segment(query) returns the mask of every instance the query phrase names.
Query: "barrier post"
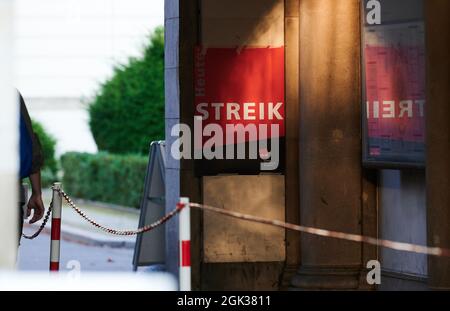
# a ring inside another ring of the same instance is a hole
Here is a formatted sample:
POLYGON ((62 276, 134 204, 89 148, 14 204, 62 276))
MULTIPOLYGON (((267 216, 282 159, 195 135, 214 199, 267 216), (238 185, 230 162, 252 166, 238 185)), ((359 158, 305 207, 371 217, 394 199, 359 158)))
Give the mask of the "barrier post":
POLYGON ((62 202, 62 197, 59 192, 61 188, 61 183, 53 183, 52 203, 53 202, 51 230, 50 260, 50 268, 49 266, 50 271, 59 271, 60 251, 61 220, 62 202))
POLYGON ((190 259, 191 255, 190 244, 191 237, 190 230, 190 215, 189 198, 180 198, 180 203, 186 205, 181 211, 179 217, 179 268, 180 266, 179 275, 179 287, 180 291, 191 291, 191 266, 190 259))

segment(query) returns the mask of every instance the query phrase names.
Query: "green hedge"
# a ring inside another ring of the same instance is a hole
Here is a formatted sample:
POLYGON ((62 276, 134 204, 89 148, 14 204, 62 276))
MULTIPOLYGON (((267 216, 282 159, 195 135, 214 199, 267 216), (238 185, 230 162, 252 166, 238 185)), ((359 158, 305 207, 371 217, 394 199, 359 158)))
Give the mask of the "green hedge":
POLYGON ((96 154, 70 152, 61 156, 61 165, 64 173, 63 178, 63 187, 69 195, 73 197, 139 208, 144 182, 148 159, 147 157, 136 155, 115 155, 103 152, 96 154))

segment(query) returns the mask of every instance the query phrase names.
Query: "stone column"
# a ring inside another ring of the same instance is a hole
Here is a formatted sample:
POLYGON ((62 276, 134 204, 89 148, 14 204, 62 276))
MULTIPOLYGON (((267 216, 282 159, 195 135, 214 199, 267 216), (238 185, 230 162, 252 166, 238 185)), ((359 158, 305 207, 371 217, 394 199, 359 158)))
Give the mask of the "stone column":
MULTIPOLYGON (((450 150, 450 82, 449 78, 450 66, 449 62, 450 48, 450 40, 449 36, 450 26, 450 0, 425 0, 426 26, 427 92, 426 117, 427 145, 427 169, 426 173, 427 187, 427 205, 428 243, 433 246, 450 248, 450 150)), ((444 258, 430 257, 428 270, 429 278, 429 287, 437 289, 450 289, 450 259, 444 258)))
MULTIPOLYGON (((197 2, 189 0, 165 0, 165 110, 166 132, 166 169, 165 173, 166 195, 166 212, 172 211, 180 196, 187 196, 194 202, 200 202, 199 194, 200 180, 194 176, 192 160, 184 160, 180 161, 173 159, 170 153, 170 147, 176 138, 171 136, 171 130, 174 125, 180 123, 189 124, 193 129, 193 102, 194 98, 193 83, 193 72, 194 48, 197 43, 197 34, 198 28, 197 24, 198 12, 197 2)), ((192 273, 192 286, 194 290, 200 289, 200 261, 201 257, 200 230, 201 213, 197 210, 191 210, 191 251, 192 273)), ((178 276, 178 217, 176 217, 166 225, 166 270, 178 276)))
MULTIPOLYGON (((300 184, 300 223, 309 226, 358 234, 362 233, 363 173, 361 163, 360 41, 360 0, 300 0, 300 184)), ((292 287, 299 289, 358 289, 361 270, 363 249, 361 244, 301 234, 301 266, 292 280, 292 287)))
MULTIPOLYGON (((169 212, 177 202, 180 195, 180 162, 173 159, 170 153, 170 148, 175 138, 171 137, 171 127, 180 122, 180 98, 179 75, 180 66, 179 55, 179 29, 180 19, 179 0, 165 0, 165 125, 166 147, 166 160, 167 158, 165 173, 166 201, 166 212, 169 212)), ((178 275, 178 217, 175 217, 172 222, 165 226, 166 234, 166 270, 176 276, 178 275)))
POLYGON ((18 187, 17 175, 19 162, 17 158, 18 155, 16 149, 19 141, 18 126, 18 117, 19 113, 18 109, 17 98, 12 86, 13 76, 13 68, 12 64, 13 54, 13 42, 14 36, 13 25, 14 9, 12 0, 6 1, 0 1, 0 100, 1 104, 0 123, 0 143, 2 147, 0 155, 0 197, 2 200, 2 216, 0 220, 0 269, 5 270, 13 270, 15 267, 17 251, 17 233, 18 206, 17 208, 18 197, 17 193, 18 187))
MULTIPOLYGON (((298 160, 299 154, 299 4, 300 0, 285 0, 285 15, 284 19, 285 29, 285 57, 286 113, 286 153, 285 190, 286 221, 290 223, 299 223, 299 166, 298 160)), ((299 233, 287 230, 286 233, 286 260, 281 287, 283 289, 289 286, 290 280, 296 271, 300 260, 300 238, 299 233)))

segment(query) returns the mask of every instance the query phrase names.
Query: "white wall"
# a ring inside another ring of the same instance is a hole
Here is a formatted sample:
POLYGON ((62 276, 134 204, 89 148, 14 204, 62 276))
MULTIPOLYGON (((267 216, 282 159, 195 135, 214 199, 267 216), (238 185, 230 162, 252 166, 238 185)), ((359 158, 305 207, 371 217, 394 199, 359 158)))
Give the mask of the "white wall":
POLYGON ((94 95, 100 84, 112 74, 113 66, 119 63, 125 63, 129 56, 139 56, 148 36, 155 27, 164 24, 164 0, 14 0, 15 10, 15 40, 16 48, 14 53, 16 86, 24 96, 32 118, 41 122, 50 133, 57 138, 56 151, 58 155, 68 151, 77 151, 96 152, 97 148, 89 129, 87 109, 82 103, 88 98, 94 95))
POLYGON ((127 57, 139 55, 146 36, 155 27, 164 23, 163 16, 164 0, 15 0, 16 46, 15 59, 17 66, 16 75, 18 88, 29 98, 44 97, 76 97, 92 95, 98 84, 111 74, 113 64, 125 61, 127 57))

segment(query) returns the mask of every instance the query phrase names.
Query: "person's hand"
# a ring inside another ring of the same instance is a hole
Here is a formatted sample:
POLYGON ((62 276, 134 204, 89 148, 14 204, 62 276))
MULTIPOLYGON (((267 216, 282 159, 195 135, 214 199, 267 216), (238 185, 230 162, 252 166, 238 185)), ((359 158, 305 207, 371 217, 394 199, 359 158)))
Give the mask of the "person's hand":
POLYGON ((27 217, 31 216, 31 211, 34 210, 33 216, 29 223, 32 224, 38 221, 43 217, 45 210, 45 208, 42 200, 42 196, 39 194, 32 194, 27 205, 28 209, 27 210, 27 217))

